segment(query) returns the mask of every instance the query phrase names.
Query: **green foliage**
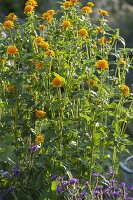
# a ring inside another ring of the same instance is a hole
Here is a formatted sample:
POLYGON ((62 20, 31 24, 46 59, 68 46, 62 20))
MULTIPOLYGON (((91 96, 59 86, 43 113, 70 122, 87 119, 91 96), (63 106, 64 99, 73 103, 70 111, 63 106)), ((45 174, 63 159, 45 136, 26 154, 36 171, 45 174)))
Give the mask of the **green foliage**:
MULTIPOLYGON (((106 168, 113 168, 118 172, 118 156, 125 150, 127 145, 132 145, 125 133, 128 122, 133 118, 132 103, 133 98, 129 88, 125 82, 125 77, 132 65, 132 58, 128 55, 124 40, 119 34, 119 30, 110 28, 104 15, 100 14, 97 20, 91 19, 91 13, 83 13, 82 6, 78 3, 72 5, 66 9, 62 5, 59 11, 61 17, 59 20, 53 17, 57 13, 50 14, 48 19, 36 15, 34 11, 29 13, 25 13, 26 17, 25 21, 21 26, 18 21, 13 22, 15 27, 7 27, 5 23, 1 24, 0 31, 1 36, 0 57, 1 66, 0 71, 1 74, 0 79, 0 117, 1 121, 0 126, 1 133, 0 164, 0 168, 11 173, 11 177, 8 181, 8 185, 14 185, 15 189, 15 195, 20 199, 57 199, 56 191, 58 181, 53 182, 51 187, 50 178, 53 174, 62 174, 72 172, 73 175, 85 178, 91 180, 93 171, 105 174, 106 168), (19 168, 22 174, 16 175, 13 168, 19 168), (44 29, 40 29, 40 25, 44 25, 44 29), (120 42, 122 48, 117 48, 120 42), (83 34, 87 31, 87 35, 83 34)), ((2 183, 1 188, 6 187, 2 183)), ((0 183, 3 182, 3 178, 1 178, 0 183)))

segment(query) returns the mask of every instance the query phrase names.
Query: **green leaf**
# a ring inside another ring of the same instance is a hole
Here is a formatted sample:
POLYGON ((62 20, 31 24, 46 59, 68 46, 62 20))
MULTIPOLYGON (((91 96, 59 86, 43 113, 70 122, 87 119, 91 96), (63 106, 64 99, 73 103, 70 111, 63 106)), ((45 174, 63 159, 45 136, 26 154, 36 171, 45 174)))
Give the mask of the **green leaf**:
POLYGON ((57 189, 57 184, 58 186, 59 182, 58 180, 54 181, 53 181, 51 186, 51 190, 54 191, 57 189))

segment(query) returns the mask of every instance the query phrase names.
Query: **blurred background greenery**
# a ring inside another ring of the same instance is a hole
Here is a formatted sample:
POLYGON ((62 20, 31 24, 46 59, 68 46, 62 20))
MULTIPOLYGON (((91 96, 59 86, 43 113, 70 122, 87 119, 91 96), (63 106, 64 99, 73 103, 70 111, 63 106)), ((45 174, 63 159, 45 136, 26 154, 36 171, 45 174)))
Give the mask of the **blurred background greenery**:
MULTIPOLYGON (((100 8, 108 10, 110 13, 109 22, 112 27, 116 28, 120 28, 120 32, 121 36, 125 39, 127 47, 133 47, 133 0, 100 0, 98 1, 96 0, 91 1, 95 3, 95 5, 96 11, 100 8)), ((15 12, 19 18, 24 18, 23 11, 26 0, 0 0, 0 20, 3 21, 6 15, 10 13, 11 12, 15 12)), ((44 12, 48 9, 58 9, 59 7, 59 0, 37 0, 37 1, 39 5, 36 10, 40 13, 44 12)), ((90 0, 78 0, 84 5, 90 0)), ((96 13, 95 11, 94 15, 96 15, 96 13)))

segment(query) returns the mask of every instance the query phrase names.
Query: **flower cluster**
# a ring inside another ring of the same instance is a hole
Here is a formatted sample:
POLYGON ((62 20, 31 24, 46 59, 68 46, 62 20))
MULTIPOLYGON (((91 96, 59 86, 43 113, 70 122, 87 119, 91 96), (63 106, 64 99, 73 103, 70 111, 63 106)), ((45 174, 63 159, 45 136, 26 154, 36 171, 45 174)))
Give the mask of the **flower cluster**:
POLYGON ((95 199, 100 200, 98 199, 105 200, 113 200, 111 199, 120 200, 132 200, 133 198, 129 195, 132 195, 133 187, 133 186, 128 186, 128 188, 124 182, 123 182, 119 184, 117 182, 114 178, 114 177, 109 180, 105 180, 105 177, 102 181, 102 177, 100 174, 96 173, 94 173, 93 176, 94 177, 93 184, 88 181, 83 182, 85 183, 80 183, 78 179, 74 178, 70 178, 69 180, 64 180, 64 178, 55 176, 53 180, 52 178, 53 184, 56 180, 58 183, 56 189, 56 193, 60 196, 64 197, 64 198, 68 196, 72 198, 73 197, 77 200, 82 200, 95 199))

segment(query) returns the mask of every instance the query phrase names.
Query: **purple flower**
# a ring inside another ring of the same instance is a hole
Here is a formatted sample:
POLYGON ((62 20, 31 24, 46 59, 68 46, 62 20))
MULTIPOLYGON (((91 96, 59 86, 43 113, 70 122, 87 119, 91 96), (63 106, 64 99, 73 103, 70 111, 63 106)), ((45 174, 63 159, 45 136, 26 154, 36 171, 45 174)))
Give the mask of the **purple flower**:
POLYGON ((59 183, 56 190, 57 193, 62 193, 63 192, 63 188, 59 183))
POLYGON ((4 178, 9 178, 10 177, 10 173, 6 171, 2 174, 3 179, 4 178))
POLYGON ((88 180, 87 182, 86 180, 84 183, 84 187, 85 185, 87 187, 89 184, 88 180))
POLYGON ((68 186, 69 184, 69 182, 67 181, 62 181, 62 185, 64 186, 68 186))
POLYGON ((21 169, 17 167, 18 168, 13 169, 13 172, 16 177, 19 177, 22 173, 21 169))
POLYGON ((55 181, 57 179, 57 175, 53 175, 51 178, 51 181, 55 181))
POLYGON ((120 195, 120 191, 114 191, 116 192, 112 192, 112 196, 117 197, 121 196, 120 195))
POLYGON ((133 185, 129 186, 128 185, 128 189, 132 191, 133 191, 133 185))
POLYGON ((86 191, 83 191, 80 193, 80 197, 84 197, 88 194, 87 193, 86 191))
POLYGON ((72 194, 76 194, 77 192, 77 190, 75 189, 70 189, 70 191, 72 194))
POLYGON ((98 173, 93 173, 92 175, 95 177, 99 177, 101 175, 98 173))
POLYGON ((39 150, 38 149, 38 148, 36 144, 33 144, 30 149, 31 152, 33 153, 39 150))
POLYGON ((71 178, 69 181, 70 184, 79 184, 79 180, 75 178, 71 178))
POLYGON ((102 190, 103 186, 97 185, 96 188, 98 190, 102 190))
POLYGON ((13 191, 14 189, 15 188, 11 185, 9 186, 8 186, 7 190, 9 191, 13 191))
POLYGON ((95 190, 94 193, 95 196, 98 196, 100 194, 99 190, 95 190))
POLYGON ((1 33, 2 38, 6 38, 7 36, 7 35, 3 30, 1 33))
POLYGON ((127 197, 126 200, 133 200, 133 198, 131 197, 127 197))
POLYGON ((125 187, 126 186, 125 182, 122 182, 120 185, 120 187, 125 187))

